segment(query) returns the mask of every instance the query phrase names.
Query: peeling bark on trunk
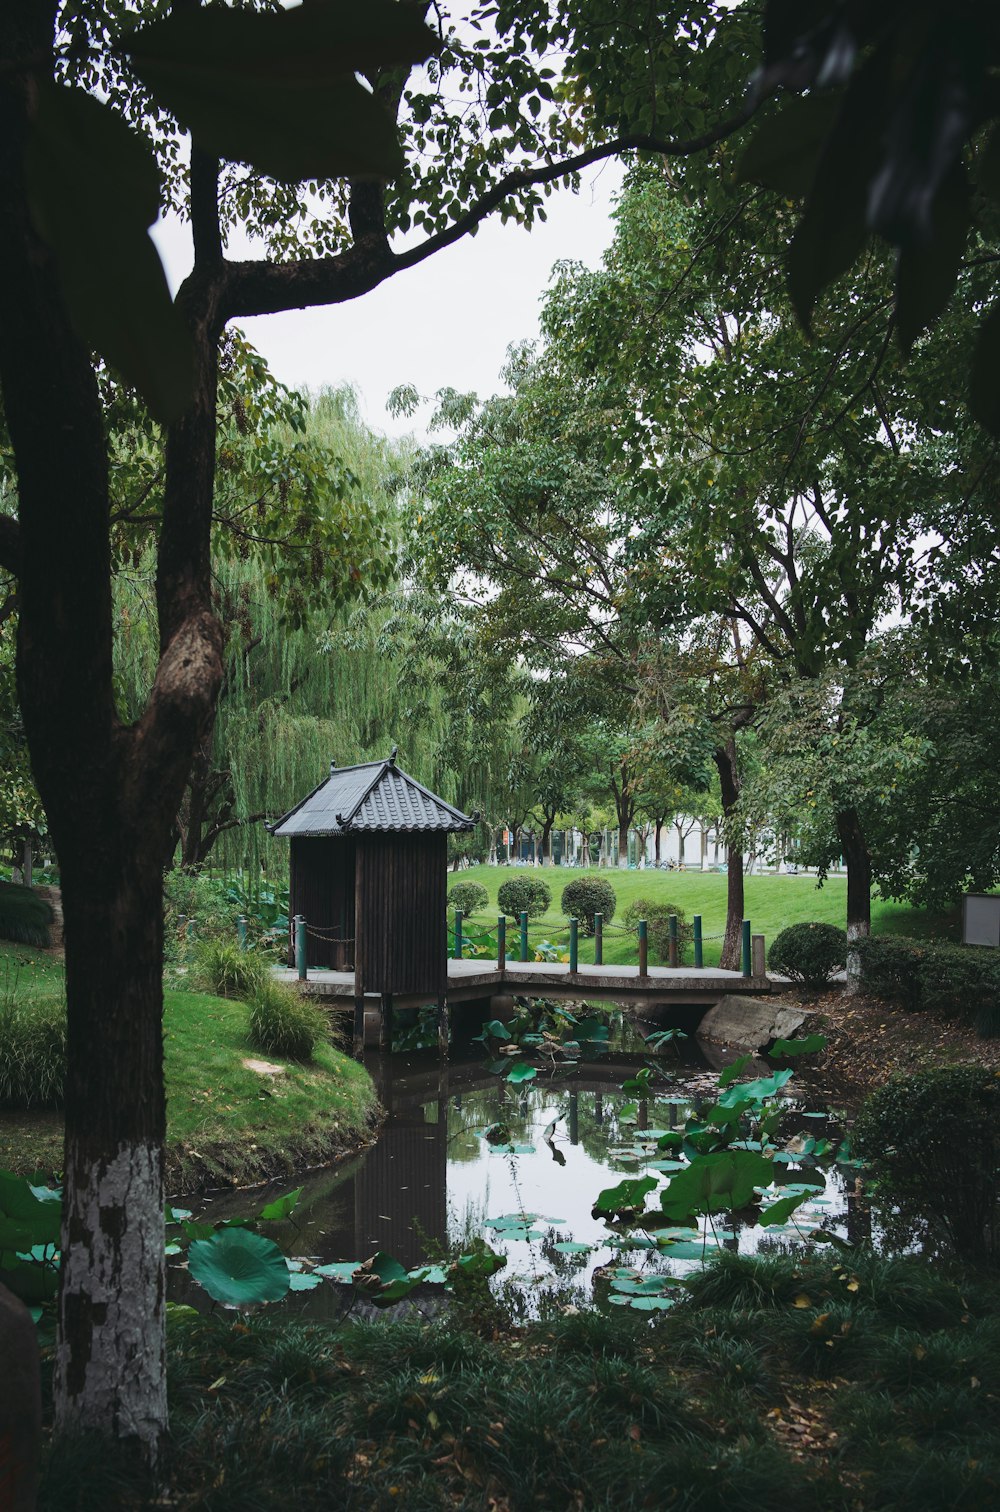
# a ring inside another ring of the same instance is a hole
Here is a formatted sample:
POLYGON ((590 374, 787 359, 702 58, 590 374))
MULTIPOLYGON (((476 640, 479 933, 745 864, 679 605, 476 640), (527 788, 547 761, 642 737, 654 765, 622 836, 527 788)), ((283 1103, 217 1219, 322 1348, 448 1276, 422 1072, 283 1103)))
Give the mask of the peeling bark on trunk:
MULTIPOLYGON (((745 909, 743 859, 742 847, 736 841, 734 828, 727 834, 727 919, 720 963, 724 969, 737 970, 741 968, 742 950, 742 923, 745 909)), ((734 813, 741 792, 735 738, 730 738, 724 746, 717 747, 713 755, 720 779, 723 814, 728 821, 734 813)))
POLYGON ((853 807, 837 813, 837 830, 847 870, 847 914, 846 929, 848 944, 846 969, 848 994, 856 992, 860 984, 860 963, 857 951, 851 949, 853 942, 870 934, 871 916, 871 861, 860 818, 853 807))

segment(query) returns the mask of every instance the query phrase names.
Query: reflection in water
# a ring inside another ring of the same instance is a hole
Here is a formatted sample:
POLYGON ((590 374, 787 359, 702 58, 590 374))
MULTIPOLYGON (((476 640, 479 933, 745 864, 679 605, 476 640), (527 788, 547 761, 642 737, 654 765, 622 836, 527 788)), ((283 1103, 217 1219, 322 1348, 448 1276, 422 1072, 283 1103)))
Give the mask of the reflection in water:
MULTIPOLYGON (((857 1239, 865 1217, 854 1195, 853 1173, 828 1175, 827 1189, 799 1210, 792 1225, 769 1232, 724 1218, 702 1224, 702 1240, 667 1258, 629 1236, 620 1238, 590 1212, 599 1190, 644 1170, 647 1159, 657 1159, 656 1134, 680 1125, 700 1100, 714 1097, 717 1077, 692 1049, 685 1064, 667 1061, 656 1094, 637 1104, 620 1092, 621 1083, 650 1059, 640 1051, 614 1048, 605 1059, 578 1067, 569 1078, 543 1076, 516 1090, 486 1071, 480 1059, 442 1063, 431 1052, 373 1057, 367 1062, 387 1117, 376 1144, 355 1159, 307 1176, 295 1219, 276 1235, 288 1252, 328 1261, 363 1260, 379 1249, 388 1251, 409 1268, 480 1235, 509 1258, 502 1282, 516 1277, 591 1294, 595 1271, 614 1263, 681 1274, 699 1264, 702 1243, 746 1250, 791 1239, 822 1224, 857 1239), (490 1220, 514 1213, 527 1216, 516 1238, 490 1226, 490 1220), (556 1248, 571 1243, 588 1245, 587 1252, 556 1248)), ((267 1194, 230 1193, 205 1205, 202 1215, 215 1219, 252 1210, 267 1194)), ((819 1136, 826 1123, 790 1101, 782 1133, 819 1136)), ((315 1292, 305 1304, 311 1313, 341 1306, 315 1292)), ((274 1193, 299 1183, 283 1182, 274 1193)))

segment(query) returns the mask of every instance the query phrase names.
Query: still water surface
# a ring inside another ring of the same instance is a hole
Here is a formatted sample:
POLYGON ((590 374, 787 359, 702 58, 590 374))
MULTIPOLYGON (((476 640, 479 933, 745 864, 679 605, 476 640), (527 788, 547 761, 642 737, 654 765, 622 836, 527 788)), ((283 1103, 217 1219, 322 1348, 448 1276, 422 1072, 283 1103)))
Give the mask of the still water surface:
MULTIPOLYGON (((537 1080, 515 1089, 487 1070, 481 1055, 470 1050, 443 1064, 432 1051, 369 1057, 367 1064, 387 1115, 377 1141, 359 1157, 252 1192, 228 1193, 201 1203, 196 1216, 208 1220, 256 1212, 263 1202, 299 1184, 305 1187, 292 1224, 282 1224, 274 1235, 288 1254, 323 1262, 362 1261, 382 1249, 410 1268, 482 1236, 509 1261, 493 1285, 518 1284, 533 1309, 545 1291, 559 1290, 567 1300, 592 1298, 596 1274, 610 1266, 631 1266, 643 1273, 684 1275, 718 1245, 744 1252, 796 1242, 818 1228, 858 1240, 865 1217, 854 1196, 854 1171, 830 1170, 825 1188, 796 1211, 792 1223, 768 1230, 723 1216, 701 1222, 698 1236, 660 1253, 651 1240, 617 1234, 591 1212, 598 1193, 628 1176, 655 1174, 665 1183, 671 1173, 655 1139, 683 1122, 702 1100, 713 1101, 718 1077, 692 1039, 684 1043, 682 1058, 655 1058, 662 1071, 655 1095, 641 1103, 621 1091, 622 1082, 653 1059, 627 1024, 612 1041, 608 1054, 555 1078, 540 1071, 537 1080)), ((839 1134, 835 1118, 813 1102, 790 1096, 777 1143, 839 1134)), ((297 1300, 313 1316, 341 1310, 351 1289, 330 1284, 297 1300)), ((746 1068, 748 1076, 767 1072, 759 1063, 746 1068)))

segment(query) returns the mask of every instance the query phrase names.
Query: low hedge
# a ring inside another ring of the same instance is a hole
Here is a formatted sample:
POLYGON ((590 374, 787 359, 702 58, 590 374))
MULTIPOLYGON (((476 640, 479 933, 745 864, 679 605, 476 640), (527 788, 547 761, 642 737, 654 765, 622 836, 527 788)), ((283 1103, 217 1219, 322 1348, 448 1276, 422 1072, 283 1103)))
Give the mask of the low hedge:
POLYGON ((486 909, 489 901, 488 890, 481 884, 474 881, 464 881, 454 885, 448 893, 447 902, 449 912, 460 911, 466 916, 471 916, 486 909))
POLYGON ((778 933, 769 947, 767 962, 769 970, 788 977, 808 987, 820 988, 826 985, 837 971, 846 967, 847 937, 845 931, 831 924, 820 922, 802 922, 787 927, 778 933))
POLYGON ((670 915, 676 916, 678 935, 678 964, 684 963, 693 938, 693 928, 687 921, 684 910, 674 904, 657 902, 639 898, 629 903, 623 915, 623 922, 629 929, 635 929, 641 919, 646 919, 648 927, 647 934, 653 960, 664 965, 669 965, 670 915))
POLYGON ((498 893, 498 905, 501 912, 513 920, 517 920, 522 912, 526 912, 529 918, 539 917, 547 911, 551 901, 551 893, 549 887, 539 879, 528 876, 518 876, 504 882, 500 887, 498 893))
POLYGON ((616 893, 610 884, 601 878, 579 878, 569 883, 563 890, 561 897, 561 906, 564 914, 569 917, 575 917, 582 923, 584 934, 593 935, 595 928, 595 913, 601 913, 604 923, 609 922, 615 914, 617 903, 616 893))
POLYGON ((910 1011, 932 1009, 972 1018, 981 1033, 996 1033, 996 1007, 1000 997, 1000 952, 989 948, 913 939, 891 935, 877 935, 855 941, 860 965, 862 988, 873 996, 897 1001, 910 1011))

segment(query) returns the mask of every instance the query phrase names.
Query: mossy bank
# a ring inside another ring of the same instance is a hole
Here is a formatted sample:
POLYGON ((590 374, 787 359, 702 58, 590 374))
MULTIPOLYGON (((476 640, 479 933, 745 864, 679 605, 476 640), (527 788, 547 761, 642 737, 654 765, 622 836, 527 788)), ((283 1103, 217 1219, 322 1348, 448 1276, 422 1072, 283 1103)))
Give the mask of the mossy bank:
MULTIPOLYGON (((285 1176, 356 1150, 370 1138, 380 1113, 370 1078, 362 1067, 324 1041, 317 1045, 312 1060, 301 1062, 253 1050, 248 1037, 248 1008, 244 1002, 194 992, 167 990, 164 1005, 164 1043, 167 1102, 167 1190, 173 1194, 191 1194, 212 1186, 251 1183, 285 1176)), ((0 1169, 58 1175, 62 1164, 62 1116, 57 1110, 0 1108, 0 1169)), ((58 973, 22 958, 33 953, 18 948, 21 988, 29 995, 36 979, 50 986, 58 973)))

